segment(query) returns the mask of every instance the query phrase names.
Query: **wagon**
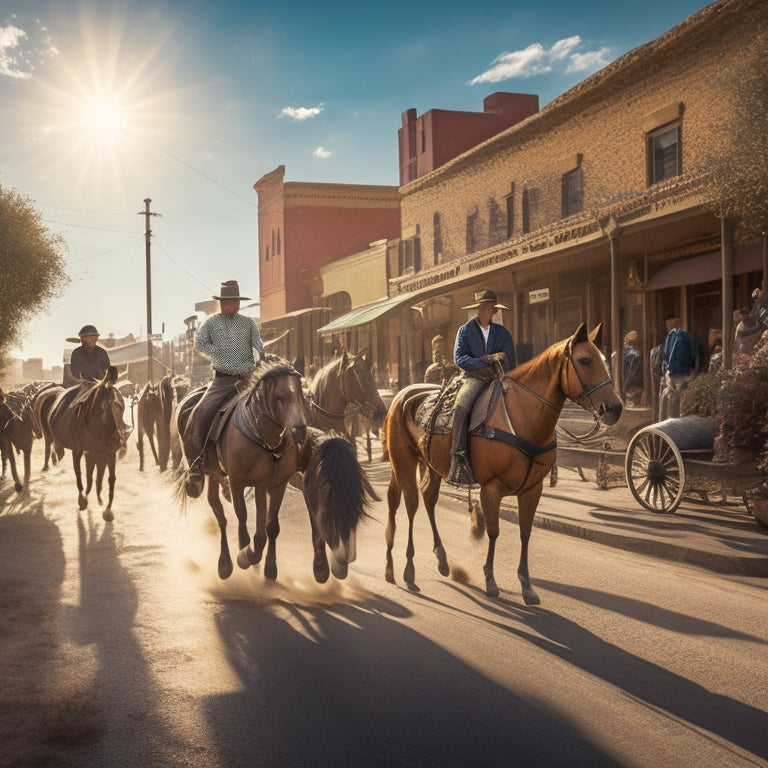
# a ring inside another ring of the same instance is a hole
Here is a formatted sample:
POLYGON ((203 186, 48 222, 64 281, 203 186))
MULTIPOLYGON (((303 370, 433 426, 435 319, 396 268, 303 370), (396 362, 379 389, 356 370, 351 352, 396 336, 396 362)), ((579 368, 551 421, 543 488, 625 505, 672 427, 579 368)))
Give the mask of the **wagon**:
POLYGON ((685 494, 697 493, 708 501, 707 494, 714 489, 719 490, 723 497, 740 496, 750 512, 747 492, 758 487, 766 480, 766 476, 757 470, 756 462, 730 463, 716 463, 712 461, 718 428, 714 419, 700 416, 686 416, 666 420, 644 427, 635 433, 627 448, 624 464, 627 485, 637 502, 650 511, 669 514, 676 510, 685 494))

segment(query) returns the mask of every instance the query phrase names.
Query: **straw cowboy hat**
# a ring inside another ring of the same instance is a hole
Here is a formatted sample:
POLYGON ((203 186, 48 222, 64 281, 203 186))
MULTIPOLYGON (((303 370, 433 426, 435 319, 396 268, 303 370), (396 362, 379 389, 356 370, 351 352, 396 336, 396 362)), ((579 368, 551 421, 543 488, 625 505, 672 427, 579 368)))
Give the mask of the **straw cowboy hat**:
POLYGON ((237 280, 229 280, 221 283, 220 290, 220 295, 214 295, 212 298, 216 300, 250 300, 250 297, 240 296, 239 293, 239 286, 237 280))
POLYGON ((482 290, 474 293, 474 303, 462 307, 462 309, 474 309, 485 303, 491 303, 495 309, 508 309, 508 307, 498 302, 496 293, 490 290, 482 290))
POLYGON ((77 337, 69 337, 65 340, 70 343, 80 343, 82 338, 87 335, 93 335, 100 336, 99 332, 94 325, 89 324, 82 327, 79 332, 77 337))

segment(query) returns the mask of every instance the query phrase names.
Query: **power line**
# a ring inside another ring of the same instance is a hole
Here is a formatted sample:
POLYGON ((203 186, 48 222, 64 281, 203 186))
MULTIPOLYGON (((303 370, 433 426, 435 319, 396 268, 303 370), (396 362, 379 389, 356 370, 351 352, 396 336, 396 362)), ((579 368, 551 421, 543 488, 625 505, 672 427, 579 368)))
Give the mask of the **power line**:
POLYGON ((237 197, 252 207, 259 207, 251 201, 200 170, 158 145, 144 137, 144 141, 153 147, 204 178, 218 186, 222 189, 237 197))
POLYGON ((134 234, 136 230, 118 230, 88 225, 65 222, 49 219, 43 219, 41 220, 47 223, 57 224, 62 226, 80 228, 100 231, 125 234, 134 234))

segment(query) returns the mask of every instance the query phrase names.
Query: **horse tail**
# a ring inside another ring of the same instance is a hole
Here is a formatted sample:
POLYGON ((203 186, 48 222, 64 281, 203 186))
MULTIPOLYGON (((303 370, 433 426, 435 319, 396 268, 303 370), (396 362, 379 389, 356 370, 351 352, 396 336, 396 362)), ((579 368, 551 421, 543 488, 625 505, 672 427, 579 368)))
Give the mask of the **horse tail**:
POLYGON ((186 515, 186 509, 188 496, 186 488, 188 470, 184 467, 183 462, 175 467, 168 478, 168 482, 171 487, 173 501, 180 508, 182 513, 186 515))
POLYGON ((331 546, 335 546, 341 541, 346 541, 362 519, 367 517, 366 507, 372 501, 380 501, 365 471, 358 461, 354 447, 343 437, 332 433, 321 435, 313 440, 311 456, 304 477, 304 494, 310 508, 323 511, 316 519, 324 539, 331 546))

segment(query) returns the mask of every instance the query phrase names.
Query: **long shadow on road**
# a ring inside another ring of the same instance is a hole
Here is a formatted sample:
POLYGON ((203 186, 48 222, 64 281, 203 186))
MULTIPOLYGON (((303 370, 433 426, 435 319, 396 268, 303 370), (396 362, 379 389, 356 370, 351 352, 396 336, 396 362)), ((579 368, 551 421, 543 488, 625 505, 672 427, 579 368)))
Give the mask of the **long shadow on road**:
POLYGON ((405 766, 495 766, 512 763, 529 766, 614 766, 620 764, 591 743, 577 729, 543 705, 505 689, 400 622, 403 607, 372 593, 351 604, 307 607, 285 602, 273 603, 270 610, 257 610, 245 603, 227 603, 216 620, 229 660, 242 682, 244 691, 210 698, 206 709, 211 732, 217 735, 221 763, 230 766, 405 766))

